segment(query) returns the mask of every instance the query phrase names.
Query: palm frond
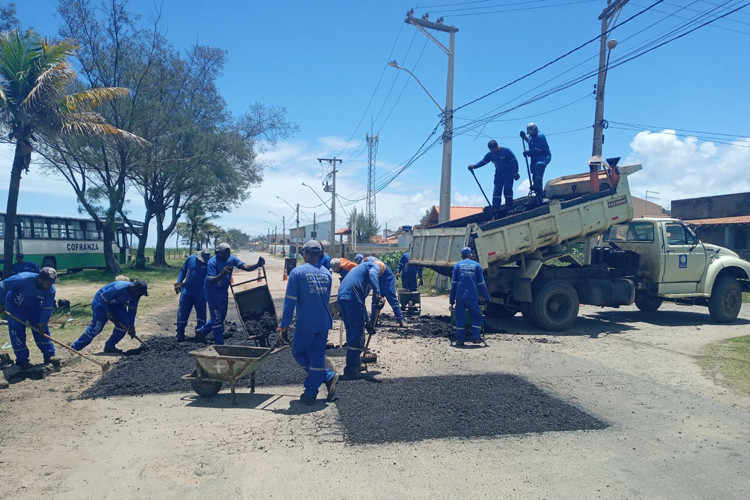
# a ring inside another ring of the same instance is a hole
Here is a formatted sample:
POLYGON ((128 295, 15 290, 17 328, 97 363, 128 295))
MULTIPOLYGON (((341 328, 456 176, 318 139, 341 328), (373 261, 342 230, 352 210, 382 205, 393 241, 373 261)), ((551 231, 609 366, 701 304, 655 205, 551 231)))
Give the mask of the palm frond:
POLYGON ((32 87, 25 98, 21 103, 21 106, 32 106, 40 100, 46 97, 51 97, 52 99, 59 100, 59 94, 63 93, 67 83, 76 78, 76 73, 67 61, 63 61, 48 69, 39 75, 33 83, 32 87))
POLYGON ((100 116, 93 121, 91 113, 75 114, 68 115, 66 120, 61 126, 61 134, 83 135, 104 138, 111 137, 129 143, 144 147, 150 146, 150 142, 143 138, 135 134, 118 128, 104 122, 103 118, 100 116))
POLYGON ((65 96, 65 106, 71 111, 91 111, 101 106, 104 102, 114 100, 120 97, 124 97, 129 95, 129 89, 121 87, 106 87, 102 88, 95 88, 89 89, 65 96))

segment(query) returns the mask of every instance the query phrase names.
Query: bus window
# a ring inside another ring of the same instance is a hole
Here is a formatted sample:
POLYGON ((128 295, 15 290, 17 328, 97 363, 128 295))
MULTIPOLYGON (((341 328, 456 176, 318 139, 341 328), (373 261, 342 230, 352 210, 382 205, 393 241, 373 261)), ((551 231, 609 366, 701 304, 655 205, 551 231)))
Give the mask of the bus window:
POLYGON ((76 239, 81 240, 83 239, 83 228, 86 223, 79 221, 68 221, 68 237, 72 239, 76 239))
POLYGON ((31 217, 25 216, 19 218, 19 224, 21 227, 21 237, 26 238, 33 238, 32 223, 31 217))
POLYGON ((42 239, 48 238, 48 234, 47 227, 43 219, 39 218, 32 219, 33 238, 42 239))
POLYGON ((3 238, 4 236, 4 230, 5 226, 4 215, 1 217, 0 218, 0 238, 3 238))
POLYGON ((99 231, 97 228, 96 222, 92 221, 86 222, 84 238, 88 240, 97 240, 102 238, 99 231))
MULTIPOLYGON (((55 220, 49 221, 50 238, 55 239, 59 239, 63 237, 62 235, 65 230, 61 230, 61 225, 59 221, 55 220)), ((64 224, 63 227, 64 229, 64 224)))

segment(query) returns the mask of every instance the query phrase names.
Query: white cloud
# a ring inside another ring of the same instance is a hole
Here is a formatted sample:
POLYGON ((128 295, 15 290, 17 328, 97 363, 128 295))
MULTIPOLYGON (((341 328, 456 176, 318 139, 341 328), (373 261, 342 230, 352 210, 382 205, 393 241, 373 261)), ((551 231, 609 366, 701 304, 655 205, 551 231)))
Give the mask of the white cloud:
POLYGON ((719 144, 707 141, 702 143, 696 137, 679 138, 673 130, 667 130, 659 132, 646 131, 638 133, 630 144, 632 151, 621 165, 641 163, 645 169, 633 175, 630 181, 632 195, 644 198, 646 190, 658 192, 659 203, 668 207, 672 200, 750 191, 750 175, 747 170, 750 163, 750 138, 735 142, 731 145, 719 144))

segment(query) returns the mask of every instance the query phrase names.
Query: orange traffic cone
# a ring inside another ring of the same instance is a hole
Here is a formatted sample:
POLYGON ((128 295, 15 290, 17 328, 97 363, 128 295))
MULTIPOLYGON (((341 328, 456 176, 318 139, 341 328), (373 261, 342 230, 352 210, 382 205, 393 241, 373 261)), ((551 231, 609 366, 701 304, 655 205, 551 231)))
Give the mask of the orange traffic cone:
POLYGON ((282 281, 284 281, 288 280, 288 276, 286 268, 286 266, 284 266, 283 276, 282 281))

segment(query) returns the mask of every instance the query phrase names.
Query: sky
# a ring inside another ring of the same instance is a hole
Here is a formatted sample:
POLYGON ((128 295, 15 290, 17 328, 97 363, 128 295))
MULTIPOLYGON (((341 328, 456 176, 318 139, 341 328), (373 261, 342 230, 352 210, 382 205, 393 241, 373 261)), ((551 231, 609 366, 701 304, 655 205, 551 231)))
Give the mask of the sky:
MULTIPOLYGON (((281 218, 294 225, 295 213, 289 205, 300 204, 300 224, 330 219, 330 213, 315 194, 330 204, 330 195, 321 188, 329 171, 317 158, 340 158, 337 177, 336 228, 344 227, 351 209, 364 210, 367 189, 368 153, 365 137, 369 132, 379 137, 375 158, 377 219, 383 229, 418 223, 425 211, 438 203, 442 154, 440 114, 445 105, 448 57, 441 48, 405 20, 408 9, 455 27, 454 128, 451 193, 451 205, 485 205, 482 193, 466 167, 482 159, 491 137, 517 154, 523 178, 515 184, 516 197, 528 192, 519 133, 532 120, 547 137, 553 156, 544 180, 586 171, 592 147, 595 104, 593 95, 599 51, 600 16, 607 0, 501 0, 404 2, 400 1, 357 2, 133 0, 127 6, 147 24, 161 11, 159 25, 176 48, 185 50, 197 42, 226 50, 228 59, 218 85, 231 111, 239 116, 254 102, 286 108, 288 120, 301 128, 295 136, 266 147, 262 158, 270 164, 260 185, 253 187, 245 201, 216 220, 219 225, 257 235, 281 230, 281 218), (387 65, 392 60, 413 73, 426 90, 406 72, 387 65)), ((619 42, 611 52, 605 95, 605 157, 623 157, 619 164, 642 163, 645 168, 630 179, 632 194, 669 207, 672 200, 750 191, 750 100, 746 95, 750 73, 750 1, 630 0, 621 11, 610 36, 619 42)), ((45 176, 32 164, 31 174, 22 178, 19 213, 78 215, 76 197, 64 180, 45 176)), ((60 21, 54 0, 16 0, 17 14, 23 25, 51 38, 57 34, 60 21)), ((0 158, 9 168, 0 170, 0 196, 6 197, 13 149, 2 143, 0 158)), ((475 171, 486 193, 492 193, 492 165, 475 171)), ((127 195, 133 216, 144 210, 135 190, 127 195)), ((447 33, 433 33, 447 47, 447 33)))

